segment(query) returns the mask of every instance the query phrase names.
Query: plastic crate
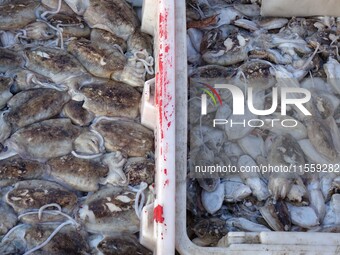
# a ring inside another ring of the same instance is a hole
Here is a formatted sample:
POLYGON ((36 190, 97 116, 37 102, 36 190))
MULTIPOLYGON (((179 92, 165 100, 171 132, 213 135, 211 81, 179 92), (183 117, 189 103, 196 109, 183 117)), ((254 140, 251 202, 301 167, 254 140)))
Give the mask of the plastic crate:
POLYGON ((151 96, 153 86, 151 81, 144 89, 142 108, 142 123, 154 128, 156 139, 156 177, 155 181, 156 189, 156 201, 144 207, 141 222, 140 242, 154 252, 154 254, 165 255, 175 254, 175 249, 182 255, 194 255, 198 254, 217 255, 317 255, 324 254, 335 255, 340 254, 340 234, 333 233, 267 232, 256 233, 242 232, 229 232, 226 242, 225 247, 200 247, 194 244, 187 236, 186 221, 187 138, 187 120, 188 98, 187 84, 186 21, 185 0, 162 0, 156 1, 144 0, 143 14, 142 30, 154 35, 155 41, 156 74, 155 83, 155 97, 151 96), (156 125, 149 124, 154 120, 156 120, 156 125))

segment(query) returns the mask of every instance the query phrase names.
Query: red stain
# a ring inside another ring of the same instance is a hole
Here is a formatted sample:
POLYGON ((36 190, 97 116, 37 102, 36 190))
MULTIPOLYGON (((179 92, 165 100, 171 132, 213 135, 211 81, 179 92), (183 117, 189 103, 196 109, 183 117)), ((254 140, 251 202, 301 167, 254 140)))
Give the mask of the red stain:
POLYGON ((165 14, 161 13, 160 12, 159 21, 159 34, 160 38, 164 38, 166 40, 168 37, 167 25, 168 19, 168 10, 165 10, 164 13, 165 14))
POLYGON ((167 127, 168 125, 168 129, 171 125, 171 121, 169 123, 168 121, 167 127))
POLYGON ((170 49, 170 46, 168 45, 166 45, 165 50, 166 53, 168 53, 170 49))
POLYGON ((165 167, 164 172, 164 174, 167 175, 167 169, 165 167))
POLYGON ((154 209, 154 220, 158 223, 162 223, 164 222, 163 211, 163 206, 159 205, 157 205, 154 209))
POLYGON ((169 185, 169 179, 167 179, 164 183, 164 187, 168 185, 169 185))

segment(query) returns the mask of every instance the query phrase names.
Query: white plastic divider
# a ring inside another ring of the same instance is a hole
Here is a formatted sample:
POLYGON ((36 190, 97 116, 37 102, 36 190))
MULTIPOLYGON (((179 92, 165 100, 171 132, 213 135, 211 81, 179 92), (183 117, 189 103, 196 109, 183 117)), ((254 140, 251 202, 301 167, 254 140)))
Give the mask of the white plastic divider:
POLYGON ((157 116, 156 112, 157 113, 155 105, 155 98, 154 94, 155 90, 155 79, 151 79, 151 80, 146 81, 144 86, 143 91, 141 102, 140 113, 141 111, 141 123, 145 126, 155 131, 157 120, 156 121, 157 116))
MULTIPOLYGON (((187 153, 187 143, 188 131, 187 127, 188 111, 188 97, 186 47, 186 21, 185 0, 176 2, 175 10, 176 30, 176 97, 176 222, 176 248, 181 255, 267 255, 340 255, 340 233, 322 233, 280 232, 263 232, 259 233, 237 232, 230 232, 224 239, 223 247, 200 247, 196 245, 188 238, 187 231, 186 207, 187 153)), ((167 255, 172 253, 159 253, 167 255)))
POLYGON ((152 82, 146 82, 144 89, 141 108, 142 124, 154 129, 155 135, 155 151, 156 165, 155 188, 156 198, 153 205, 148 205, 143 208, 143 212, 141 218, 140 242, 147 247, 159 255, 174 254, 175 250, 175 185, 176 181, 175 170, 175 11, 174 0, 161 0, 155 1, 149 0, 145 0, 143 4, 142 17, 142 31, 154 35, 154 54, 156 67, 154 101, 153 100, 152 82), (151 124, 155 120, 156 125, 151 124))

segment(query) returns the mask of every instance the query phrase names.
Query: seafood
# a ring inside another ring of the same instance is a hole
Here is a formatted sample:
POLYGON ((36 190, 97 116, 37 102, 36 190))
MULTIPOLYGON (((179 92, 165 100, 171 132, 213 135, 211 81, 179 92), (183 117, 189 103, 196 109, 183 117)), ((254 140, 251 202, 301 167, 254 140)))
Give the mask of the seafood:
POLYGON ((89 5, 89 1, 85 0, 65 0, 65 2, 73 11, 74 12, 78 15, 83 15, 85 11, 88 7, 89 5))
POLYGON ((6 159, 0 160, 0 187, 5 187, 7 186, 23 180, 29 180, 38 179, 44 176, 45 172, 47 168, 45 165, 40 163, 36 161, 26 160, 18 156, 14 156, 6 159))
POLYGON ((120 254, 127 254, 146 255, 150 255, 153 253, 147 249, 139 243, 138 239, 133 235, 128 235, 126 234, 123 236, 119 234, 112 234, 109 236, 103 236, 99 235, 91 237, 90 245, 94 250, 100 254, 108 255, 113 253, 120 254))
POLYGON ((38 209, 45 205, 53 203, 60 205, 65 213, 70 213, 75 206, 77 202, 77 196, 60 185, 56 183, 48 181, 36 180, 29 180, 25 181, 20 181, 15 184, 13 189, 9 191, 6 195, 6 202, 18 213, 24 213, 20 220, 30 223, 39 222, 40 220, 48 221, 59 220, 61 216, 47 215, 43 214, 41 219, 38 216, 38 214, 31 214, 26 212, 33 209, 38 209))
POLYGON ((153 187, 155 171, 154 152, 154 132, 140 124, 139 107, 145 79, 152 79, 154 75, 153 38, 142 31, 140 26, 141 2, 120 0, 42 0, 14 1, 0 0, 0 184, 2 201, 0 201, 0 254, 104 254, 119 253, 152 254, 139 244, 137 238, 143 205, 153 201, 153 187), (89 236, 90 233, 99 234, 105 236, 89 236))
POLYGON ((49 16, 48 16, 47 20, 52 26, 56 27, 60 37, 63 38, 78 38, 85 37, 83 38, 89 37, 91 32, 89 27, 83 20, 83 19, 77 16, 70 16, 60 13, 49 16))
POLYGON ((24 28, 23 33, 22 35, 18 35, 18 37, 23 39, 30 40, 47 40, 52 39, 55 35, 55 34, 54 30, 45 23, 43 22, 38 21, 29 24, 24 28))
MULTIPOLYGON (((338 164, 340 156, 340 125, 339 89, 340 59, 338 50, 339 44, 339 21, 334 17, 269 17, 260 17, 261 1, 187 0, 187 20, 188 101, 188 122, 189 138, 187 199, 188 203, 187 225, 189 238, 198 246, 216 246, 216 242, 206 241, 191 230, 193 223, 203 220, 217 219, 227 221, 228 231, 242 231, 259 232, 263 231, 322 232, 339 232, 339 194, 340 180, 333 171, 338 164)), ((225 235, 218 244, 229 246, 230 235, 225 235)))
POLYGON ((1 254, 21 254, 34 252, 34 254, 41 254, 54 253, 62 255, 71 254, 90 254, 90 248, 86 240, 87 236, 83 230, 80 231, 73 226, 61 225, 63 227, 56 233, 54 233, 59 226, 55 224, 35 225, 18 225, 19 227, 12 232, 6 239, 1 241, 0 248, 1 254))
POLYGON ((201 48, 204 47, 203 55, 202 56, 203 60, 210 64, 216 64, 220 65, 225 66, 236 64, 243 61, 247 58, 247 54, 249 50, 249 46, 251 39, 247 34, 242 31, 240 31, 235 27, 229 25, 222 28, 219 28, 211 34, 206 34, 201 45, 201 48), (206 44, 206 46, 202 46, 202 45, 206 44))
POLYGON ((327 226, 328 225, 338 225, 340 221, 339 217, 340 205, 339 207, 340 198, 339 194, 333 194, 330 202, 326 209, 326 214, 324 219, 323 224, 327 226))
POLYGON ((68 155, 57 158, 50 159, 47 163, 51 167, 50 174, 57 180, 61 180, 61 182, 67 184, 74 189, 82 191, 94 191, 98 190, 101 179, 105 177, 108 173, 109 169, 102 163, 95 160, 90 160, 77 158, 71 155, 68 155))
POLYGON ((73 155, 75 151, 78 155, 79 157, 79 153, 85 155, 92 155, 96 157, 100 156, 105 150, 103 137, 97 132, 93 130, 86 130, 81 133, 74 141, 73 145, 74 149, 74 151, 72 151, 73 155))
POLYGON ((3 73, 7 72, 8 70, 12 70, 21 67, 23 67, 24 63, 24 60, 20 55, 13 51, 2 47, 0 47, 0 72, 3 73))
POLYGON ((77 40, 71 41, 67 48, 69 53, 79 60, 90 73, 96 76, 104 78, 109 78, 113 76, 115 72, 121 72, 125 65, 126 59, 122 52, 119 51, 119 49, 113 48, 110 52, 103 50, 96 49, 94 44, 90 41, 85 39, 81 39, 77 40))
POLYGON ((270 229, 260 224, 258 224, 244 218, 233 218, 228 220, 227 221, 227 225, 232 226, 230 227, 235 227, 241 230, 241 231, 258 232, 266 232, 271 231, 270 229))
POLYGON ((312 119, 307 120, 307 131, 310 142, 311 142, 316 150, 324 157, 332 161, 334 161, 337 156, 337 152, 334 146, 333 140, 329 130, 327 128, 322 121, 321 121, 317 119, 310 118, 312 119))
POLYGON ((251 195, 252 191, 251 190, 247 185, 243 184, 241 178, 237 179, 238 178, 233 178, 235 179, 230 179, 226 181, 223 182, 225 190, 224 191, 224 201, 229 202, 235 202, 242 201, 242 200, 250 195, 251 195))
POLYGON ((123 119, 111 120, 99 119, 92 127, 102 135, 104 139, 105 143, 105 148, 109 151, 120 151, 126 154, 130 157, 143 157, 149 152, 153 150, 153 135, 152 131, 137 123, 132 121, 123 119))
POLYGON ((0 113, 0 142, 1 144, 10 136, 11 132, 12 132, 11 127, 4 119, 4 115, 8 112, 6 111, 0 113))
POLYGON ((127 49, 128 51, 133 53, 135 52, 139 52, 143 50, 147 50, 145 51, 150 55, 152 55, 152 51, 153 47, 151 37, 147 34, 140 31, 141 30, 136 29, 132 35, 129 38, 127 42, 127 49))
POLYGON ((320 223, 322 223, 324 217, 326 213, 326 209, 325 200, 322 193, 320 185, 320 181, 314 174, 312 178, 311 178, 307 187, 309 191, 309 195, 310 205, 313 208, 317 215, 320 223))
MULTIPOLYGON (((48 8, 52 10, 58 10, 59 0, 42 0, 41 3, 43 6, 48 8)), ((70 7, 63 1, 61 1, 60 5, 61 3, 60 9, 58 13, 62 13, 70 15, 73 15, 74 13, 70 7)))
POLYGON ((51 118, 56 115, 60 113, 64 104, 68 102, 71 98, 68 93, 46 88, 39 88, 37 89, 28 90, 20 92, 15 95, 9 100, 7 104, 10 109, 8 113, 5 115, 5 119, 12 127, 16 129, 41 121, 51 118))
POLYGON ((266 152, 265 151, 264 142, 262 138, 261 137, 257 137, 252 135, 248 135, 248 136, 242 138, 238 140, 238 143, 241 149, 250 156, 254 159, 255 159, 259 156, 265 156, 266 152))
MULTIPOLYGON (((259 174, 255 172, 249 173, 242 172, 244 173, 240 173, 241 178, 243 179, 245 183, 249 186, 252 191, 253 195, 257 197, 257 199, 261 201, 267 199, 269 196, 269 194, 267 186, 264 181, 260 178, 259 174)), ((239 158, 238 162, 238 166, 241 167, 246 166, 253 167, 251 166, 256 166, 256 162, 249 156, 247 155, 243 155, 239 158)))
POLYGON ((60 49, 43 47, 39 47, 33 50, 26 51, 27 60, 26 65, 28 69, 49 78, 54 82, 58 84, 68 81, 74 77, 78 77, 87 73, 85 69, 80 62, 76 59, 70 54, 60 49))
POLYGON ((95 116, 92 112, 87 110, 83 108, 84 102, 82 101, 78 101, 72 100, 70 101, 64 105, 62 112, 64 116, 70 118, 73 124, 81 126, 87 126, 91 123, 95 116))
POLYGON ((107 0, 94 0, 89 2, 89 6, 85 9, 84 18, 88 25, 92 28, 97 28, 102 29, 108 31, 125 40, 132 34, 139 24, 138 18, 131 7, 124 1, 116 0, 111 1, 107 0))
POLYGON ((38 7, 39 3, 33 0, 25 1, 27 0, 17 0, 12 2, 6 3, 4 5, 0 5, 0 18, 1 20, 0 29, 3 30, 19 29, 36 20, 35 12, 35 8, 38 7))
MULTIPOLYGON (((301 166, 305 164, 304 155, 297 141, 290 135, 284 135, 276 138, 273 144, 270 152, 268 156, 268 161, 271 165, 276 166, 289 166, 287 167, 296 166, 301 166)), ((285 198, 289 191, 291 187, 292 183, 297 177, 296 172, 292 171, 287 173, 288 172, 271 173, 269 180, 268 187, 275 200, 279 198, 285 198)))
MULTIPOLYGON (((72 254, 90 254, 90 250, 86 238, 86 232, 77 230, 74 226, 64 226, 51 240, 51 241, 41 248, 41 253, 56 253, 61 255, 72 254)), ((32 249, 39 245, 51 235, 55 228, 55 226, 37 225, 39 226, 33 226, 26 230, 25 237, 27 244, 27 249, 32 249)))
POLYGON ((291 227, 290 215, 289 214, 288 209, 286 205, 283 201, 278 201, 274 204, 272 200, 268 199, 263 207, 262 206, 259 210, 266 221, 271 228, 276 231, 289 231, 291 227))
POLYGON ((219 184, 215 190, 211 192, 208 192, 204 190, 202 192, 202 203, 204 207, 208 213, 213 214, 218 211, 221 207, 223 202, 224 197, 225 189, 223 184, 219 184))
POLYGON ((139 107, 141 96, 139 92, 129 85, 114 81, 110 81, 103 84, 88 84, 81 87, 79 91, 85 97, 83 107, 84 108, 98 116, 121 117, 125 117, 133 119, 136 118, 139 112, 139 107))
MULTIPOLYGON (((195 233, 198 237, 201 244, 202 244, 203 242, 204 246, 208 246, 212 244, 216 244, 220 238, 221 238, 228 233, 228 229, 226 224, 223 220, 216 218, 211 218, 209 219, 203 219, 197 223, 194 227, 194 231, 195 233)), ((198 242, 198 240, 195 241, 198 242)))
POLYGON ((142 182, 149 184, 149 185, 153 183, 153 180, 155 172, 155 164, 153 160, 141 157, 131 157, 127 159, 126 163, 123 168, 124 172, 127 177, 129 184, 133 186, 137 185, 142 182))
POLYGON ((298 226, 300 226, 304 228, 310 228, 316 226, 320 224, 318 217, 312 207, 304 206, 300 207, 289 204, 287 204, 291 219, 292 223, 298 226))
POLYGON ((24 128, 20 129, 11 136, 6 142, 6 146, 20 155, 21 157, 29 159, 37 159, 43 161, 50 158, 67 155, 73 150, 73 141, 80 135, 81 131, 79 127, 72 125, 70 119, 50 119, 37 123, 33 124, 24 128))
POLYGON ((13 95, 10 91, 10 88, 13 82, 13 80, 9 77, 0 77, 0 109, 4 107, 8 101, 13 95))
POLYGON ((117 187, 110 187, 96 192, 86 198, 78 212, 78 217, 84 225, 87 231, 92 232, 90 233, 110 234, 113 229, 118 232, 127 232, 134 233, 139 230, 139 220, 136 215, 134 207, 135 205, 135 198, 136 194, 130 191, 117 187))
POLYGON ((123 167, 126 162, 126 160, 123 156, 121 152, 113 152, 105 155, 102 160, 104 164, 108 166, 109 170, 107 177, 103 178, 102 182, 100 183, 105 184, 109 183, 113 185, 125 186, 129 183, 123 171, 123 167))
POLYGON ((6 204, 7 203, 1 202, 0 205, 0 214, 1 218, 0 223, 0 235, 4 235, 5 234, 12 228, 16 225, 17 221, 17 216, 11 207, 6 204))
POLYGON ((127 43, 121 38, 107 31, 100 29, 92 29, 91 32, 91 41, 96 43, 96 47, 100 49, 101 50, 108 50, 108 51, 112 50, 112 47, 119 46, 123 52, 126 52, 127 48, 127 43))

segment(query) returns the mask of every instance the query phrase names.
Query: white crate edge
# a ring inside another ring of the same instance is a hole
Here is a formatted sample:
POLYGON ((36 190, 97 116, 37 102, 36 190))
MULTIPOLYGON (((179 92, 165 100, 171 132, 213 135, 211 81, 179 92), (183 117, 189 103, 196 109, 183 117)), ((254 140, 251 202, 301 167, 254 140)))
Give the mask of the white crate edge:
POLYGON ((143 94, 144 96, 141 109, 142 120, 149 128, 153 128, 155 133, 155 153, 156 163, 155 187, 156 199, 152 205, 147 205, 143 209, 141 220, 140 242, 157 254, 163 255, 168 254, 174 254, 175 248, 175 157, 175 15, 174 0, 144 0, 142 14, 142 31, 154 35, 155 78, 154 102, 151 102, 152 99, 150 90, 152 82, 146 83, 143 94), (152 125, 154 119, 156 123, 152 125))

